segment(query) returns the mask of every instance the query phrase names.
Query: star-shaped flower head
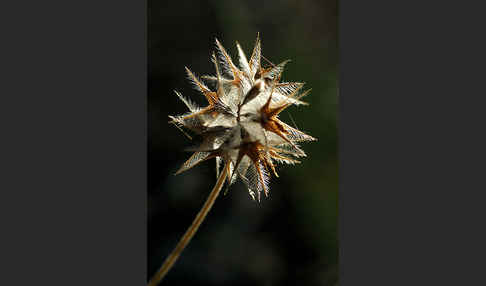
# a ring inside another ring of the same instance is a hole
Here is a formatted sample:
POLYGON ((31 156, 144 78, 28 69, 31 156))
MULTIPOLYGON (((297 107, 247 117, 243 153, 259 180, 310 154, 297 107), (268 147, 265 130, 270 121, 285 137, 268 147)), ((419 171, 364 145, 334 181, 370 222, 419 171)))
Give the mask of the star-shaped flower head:
POLYGON ((176 95, 182 100, 189 109, 188 113, 178 116, 170 116, 171 122, 181 129, 186 128, 202 138, 196 147, 191 148, 194 153, 175 174, 183 172, 208 159, 216 158, 216 172, 219 177, 222 164, 229 168, 228 187, 239 177, 246 185, 252 198, 260 201, 262 190, 268 197, 269 189, 268 185, 271 172, 278 178, 274 163, 283 163, 292 164, 299 163, 298 158, 307 156, 298 144, 305 141, 312 141, 316 139, 286 124, 279 119, 279 114, 291 105, 307 105, 300 99, 310 91, 301 92, 304 83, 294 82, 279 82, 288 60, 277 65, 271 64, 263 68, 261 62, 262 56, 260 39, 257 35, 256 43, 249 61, 240 45, 236 43, 239 56, 239 67, 236 66, 220 42, 216 39, 217 55, 213 53, 212 58, 216 72, 215 76, 202 76, 206 81, 216 83, 214 92, 186 67, 187 76, 196 89, 202 93, 208 102, 206 107, 201 108, 176 91, 176 95))

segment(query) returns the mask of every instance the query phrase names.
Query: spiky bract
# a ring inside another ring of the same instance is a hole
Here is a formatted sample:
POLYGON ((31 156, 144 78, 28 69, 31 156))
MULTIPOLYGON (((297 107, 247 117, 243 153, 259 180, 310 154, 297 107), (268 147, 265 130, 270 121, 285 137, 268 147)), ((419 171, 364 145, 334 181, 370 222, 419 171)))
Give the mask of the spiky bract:
POLYGON ((258 35, 251 57, 247 59, 240 45, 236 43, 239 56, 239 67, 236 66, 220 42, 216 39, 217 55, 213 53, 212 58, 216 71, 216 76, 202 76, 207 81, 215 83, 215 91, 212 90, 199 79, 186 67, 187 75, 197 90, 204 95, 208 103, 206 107, 201 108, 177 92, 176 93, 189 109, 189 113, 178 116, 170 116, 170 122, 194 132, 202 138, 200 144, 193 148, 194 153, 175 174, 183 172, 208 159, 216 158, 216 169, 218 177, 222 163, 228 164, 230 172, 228 176, 228 187, 239 177, 246 185, 252 198, 260 200, 262 191, 268 196, 269 189, 268 185, 270 173, 278 177, 275 167, 275 162, 291 164, 299 163, 298 158, 306 155, 298 144, 304 141, 312 141, 316 139, 286 124, 279 119, 279 113, 292 105, 306 105, 301 99, 310 91, 301 92, 304 83, 294 82, 280 82, 282 73, 288 60, 276 65, 271 64, 267 67, 262 67, 261 62, 262 56, 260 39, 258 35))

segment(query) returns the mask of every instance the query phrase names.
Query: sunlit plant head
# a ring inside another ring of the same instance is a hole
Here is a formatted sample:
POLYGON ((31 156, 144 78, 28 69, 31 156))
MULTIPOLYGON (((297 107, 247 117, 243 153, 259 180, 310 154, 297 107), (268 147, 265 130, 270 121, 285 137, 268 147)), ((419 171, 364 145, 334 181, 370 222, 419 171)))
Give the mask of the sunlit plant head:
POLYGON ((239 57, 238 68, 220 42, 216 39, 217 54, 211 54, 216 74, 212 76, 201 76, 205 81, 213 83, 215 87, 213 91, 186 67, 188 77, 198 91, 202 93, 208 102, 207 107, 200 107, 176 91, 177 95, 189 109, 188 113, 177 116, 169 116, 172 123, 182 130, 183 127, 203 138, 198 145, 189 149, 195 152, 181 167, 175 174, 183 172, 208 159, 216 158, 216 171, 219 176, 223 163, 230 169, 227 178, 228 186, 234 183, 238 177, 245 183, 252 198, 260 200, 262 191, 268 197, 270 173, 277 176, 275 164, 280 163, 292 164, 299 163, 298 158, 307 156, 298 144, 305 141, 312 141, 316 139, 286 124, 279 119, 279 114, 291 105, 307 105, 300 99, 311 90, 301 91, 304 83, 294 82, 280 82, 282 73, 288 60, 276 65, 270 64, 264 68, 261 63, 262 56, 260 39, 258 35, 249 61, 240 45, 236 43, 239 57))

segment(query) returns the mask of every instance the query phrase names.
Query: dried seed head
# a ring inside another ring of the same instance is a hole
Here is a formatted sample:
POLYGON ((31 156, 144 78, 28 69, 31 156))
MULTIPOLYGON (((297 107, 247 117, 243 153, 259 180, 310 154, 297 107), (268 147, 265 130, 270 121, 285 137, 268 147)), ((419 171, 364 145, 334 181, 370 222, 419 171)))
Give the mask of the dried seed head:
POLYGON ((212 58, 216 71, 216 76, 204 76, 200 78, 216 83, 216 90, 212 91, 186 67, 188 77, 198 91, 202 93, 208 102, 208 106, 201 108, 177 92, 176 93, 189 109, 189 113, 178 116, 170 116, 171 122, 179 128, 183 127, 201 136, 202 142, 192 149, 194 153, 175 174, 181 173, 206 160, 216 158, 216 170, 218 176, 223 162, 229 165, 228 185, 232 185, 238 176, 246 185, 252 198, 260 200, 262 191, 267 197, 269 190, 268 184, 270 173, 278 177, 274 162, 292 164, 299 163, 297 158, 307 156, 298 145, 299 142, 316 140, 316 139, 282 122, 277 116, 290 105, 305 105, 300 99, 310 91, 301 92, 304 83, 292 82, 280 82, 281 75, 288 60, 276 65, 261 67, 261 43, 258 35, 251 57, 248 61, 240 45, 236 43, 239 56, 239 69, 234 63, 220 42, 216 39, 217 57, 214 53, 212 58))

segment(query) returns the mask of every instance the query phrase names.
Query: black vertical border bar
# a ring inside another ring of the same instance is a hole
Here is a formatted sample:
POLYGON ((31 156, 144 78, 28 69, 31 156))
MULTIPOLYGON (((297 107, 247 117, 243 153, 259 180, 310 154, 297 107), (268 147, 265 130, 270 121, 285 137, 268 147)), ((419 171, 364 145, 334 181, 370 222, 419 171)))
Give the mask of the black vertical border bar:
POLYGON ((2 80, 0 85, 1 139, 0 221, 1 225, 0 262, 0 285, 146 285, 146 200, 147 98, 146 0, 132 1, 3 1, 0 8, 2 42, 0 55, 2 80))
POLYGON ((486 236, 484 232, 484 192, 485 188, 484 171, 485 148, 484 121, 484 69, 486 62, 484 38, 484 9, 474 6, 480 2, 388 1, 340 0, 340 10, 340 216, 340 286, 369 285, 485 285, 484 262, 486 236))

